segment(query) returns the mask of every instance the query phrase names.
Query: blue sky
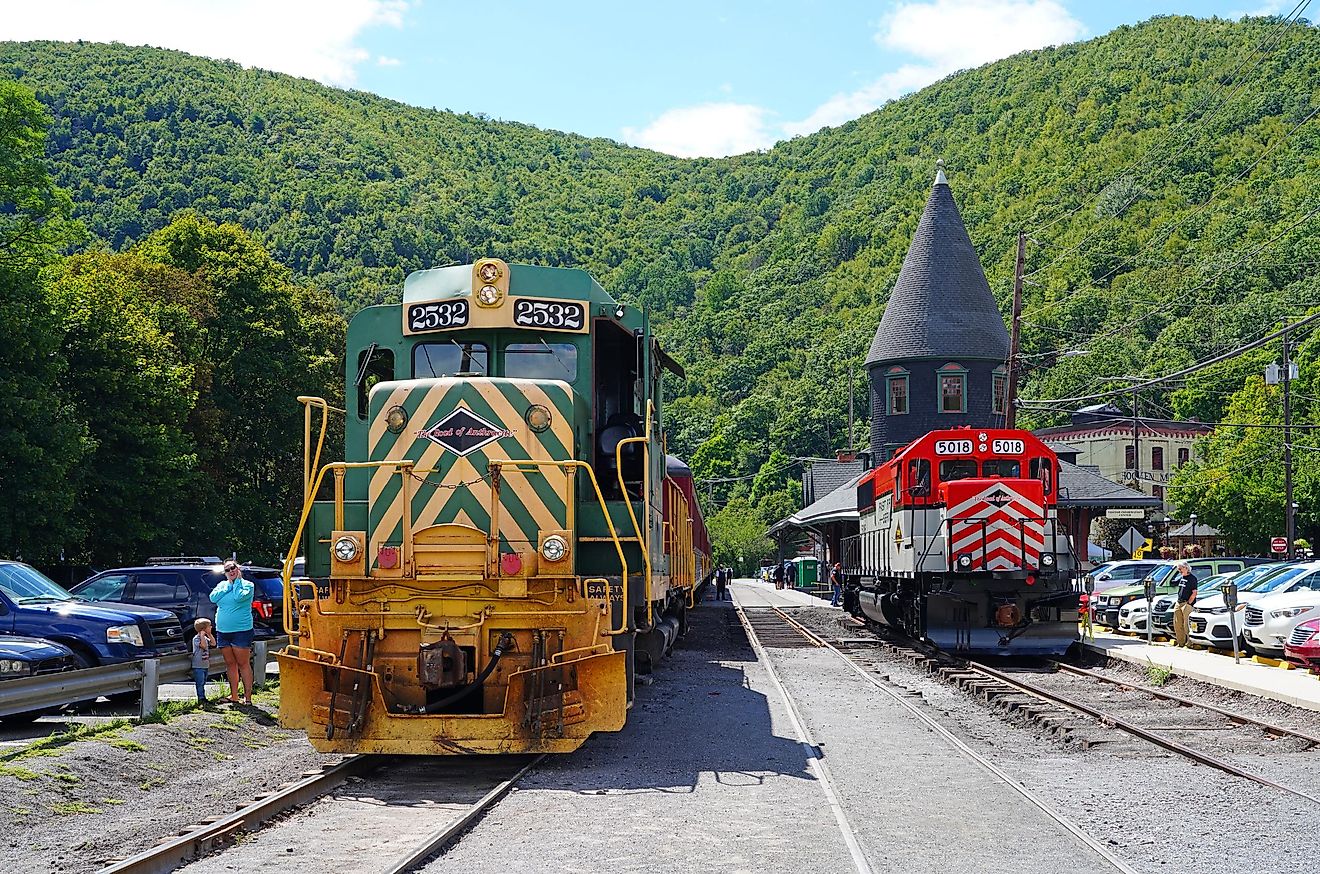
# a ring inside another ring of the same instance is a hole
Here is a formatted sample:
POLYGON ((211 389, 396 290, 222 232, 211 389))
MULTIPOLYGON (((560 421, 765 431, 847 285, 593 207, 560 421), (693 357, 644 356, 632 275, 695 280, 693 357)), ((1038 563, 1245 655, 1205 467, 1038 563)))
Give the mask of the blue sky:
POLYGON ((548 3, 532 0, 212 0, 43 0, 7 10, 0 22, 0 39, 114 40, 179 49, 372 92, 413 105, 473 113, 622 141, 684 156, 733 154, 771 146, 779 140, 844 122, 953 72, 1031 48, 1089 38, 1161 13, 1229 17, 1290 12, 1289 0, 1108 0, 835 0, 815 3, 784 0, 687 0, 548 3))

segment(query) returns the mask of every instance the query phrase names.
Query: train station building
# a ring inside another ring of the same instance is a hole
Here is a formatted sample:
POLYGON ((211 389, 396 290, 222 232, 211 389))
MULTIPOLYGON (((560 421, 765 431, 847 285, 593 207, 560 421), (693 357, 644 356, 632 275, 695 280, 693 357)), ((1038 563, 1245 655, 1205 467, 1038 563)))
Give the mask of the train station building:
MULTIPOLYGON (((871 463, 889 458, 893 452, 930 431, 955 427, 1004 428, 1007 410, 1008 332, 941 165, 866 359, 870 385, 871 421, 871 463)), ((1088 535, 1093 519, 1111 509, 1160 509, 1163 501, 1105 478, 1098 469, 1079 466, 1077 453, 1064 446, 1053 447, 1060 452, 1058 512, 1078 558, 1087 559, 1088 535)), ((790 544, 814 553, 825 562, 836 559, 842 539, 859 532, 859 517, 856 490, 860 470, 827 493, 804 494, 804 509, 770 527, 782 553, 791 553, 790 544)), ((843 472, 826 467, 820 471, 823 480, 843 472)))

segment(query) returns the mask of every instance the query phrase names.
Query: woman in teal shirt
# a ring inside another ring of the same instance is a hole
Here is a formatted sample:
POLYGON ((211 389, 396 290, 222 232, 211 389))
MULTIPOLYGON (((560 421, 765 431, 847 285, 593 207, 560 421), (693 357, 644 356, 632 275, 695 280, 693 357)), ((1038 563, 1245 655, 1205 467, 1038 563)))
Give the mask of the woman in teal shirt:
POLYGON ((209 597, 217 607, 215 623, 217 647, 224 658, 230 689, 229 701, 239 703, 239 683, 240 677, 245 691, 245 703, 252 705, 253 672, 250 659, 253 636, 253 617, 252 608, 254 585, 243 578, 241 569, 235 561, 226 561, 224 565, 225 578, 214 587, 209 597))

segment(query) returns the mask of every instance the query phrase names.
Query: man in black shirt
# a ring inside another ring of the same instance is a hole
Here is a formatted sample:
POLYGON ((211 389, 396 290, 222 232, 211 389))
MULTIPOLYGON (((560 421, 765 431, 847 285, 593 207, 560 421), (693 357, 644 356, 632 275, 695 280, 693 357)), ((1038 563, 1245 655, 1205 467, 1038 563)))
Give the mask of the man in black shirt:
POLYGON ((1182 562, 1175 568, 1181 577, 1177 595, 1177 602, 1174 612, 1175 645, 1179 647, 1186 647, 1189 630, 1189 619, 1196 597, 1198 580, 1192 573, 1188 563, 1182 562))

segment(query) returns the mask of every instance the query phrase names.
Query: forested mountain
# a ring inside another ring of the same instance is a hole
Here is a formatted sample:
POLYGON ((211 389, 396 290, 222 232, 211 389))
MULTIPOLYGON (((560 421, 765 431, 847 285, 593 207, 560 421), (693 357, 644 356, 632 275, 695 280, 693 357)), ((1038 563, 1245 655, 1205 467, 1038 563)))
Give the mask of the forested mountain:
MULTIPOLYGON (((736 158, 688 160, 515 123, 406 106, 374 96, 164 50, 78 43, 0 43, 0 75, 33 90, 50 115, 47 167, 72 199, 72 213, 103 246, 120 251, 166 227, 180 210, 244 227, 302 282, 331 290, 349 309, 397 297, 406 271, 490 255, 521 262, 584 268, 628 300, 649 305, 669 348, 687 367, 689 379, 671 408, 672 448, 692 458, 698 477, 747 478, 711 489, 715 502, 771 520, 791 510, 796 496, 794 455, 825 455, 845 445, 849 373, 864 417, 866 390, 861 364, 941 157, 992 286, 1007 313, 1016 233, 1029 232, 1024 349, 1026 397, 1063 399, 1117 386, 1097 376, 1167 372, 1266 333, 1275 318, 1320 304, 1320 285, 1314 277, 1320 161, 1316 159, 1320 32, 1268 18, 1231 22, 1170 17, 1122 28, 1089 42, 1023 54, 954 76, 842 126, 736 158)), ((1223 421, 1236 393, 1255 392, 1259 416, 1276 416, 1277 401, 1257 383, 1276 346, 1146 397, 1149 411, 1223 421)), ((1238 470, 1265 471, 1268 493, 1277 492, 1278 445, 1237 441, 1187 477, 1181 500, 1210 519, 1238 470)), ((1303 347, 1299 416, 1314 418, 1316 342, 1303 347)), ((1320 494, 1313 476, 1300 485, 1303 520, 1314 529, 1320 494)), ((1049 409, 1023 418, 1028 425, 1059 421, 1049 409)))

